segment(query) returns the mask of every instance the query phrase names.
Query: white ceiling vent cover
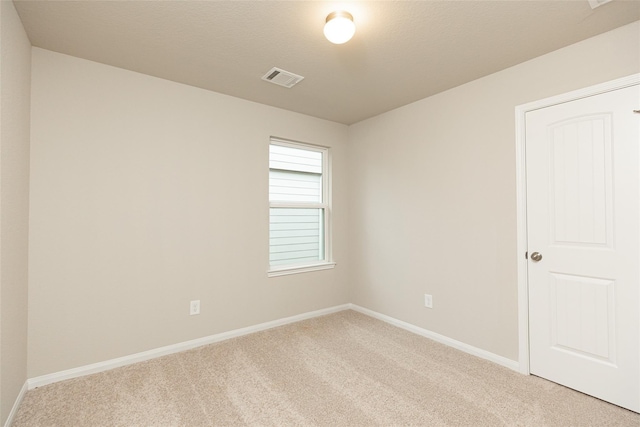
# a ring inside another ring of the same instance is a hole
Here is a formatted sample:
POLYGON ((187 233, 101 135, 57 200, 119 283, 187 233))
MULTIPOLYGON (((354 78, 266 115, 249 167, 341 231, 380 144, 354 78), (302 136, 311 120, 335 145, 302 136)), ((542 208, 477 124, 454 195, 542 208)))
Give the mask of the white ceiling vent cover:
POLYGON ((274 67, 265 74, 261 79, 281 86, 289 88, 293 87, 296 84, 301 81, 305 77, 274 67))
POLYGON ((612 0, 588 0, 589 3, 592 9, 594 9, 602 5, 610 2, 612 0))

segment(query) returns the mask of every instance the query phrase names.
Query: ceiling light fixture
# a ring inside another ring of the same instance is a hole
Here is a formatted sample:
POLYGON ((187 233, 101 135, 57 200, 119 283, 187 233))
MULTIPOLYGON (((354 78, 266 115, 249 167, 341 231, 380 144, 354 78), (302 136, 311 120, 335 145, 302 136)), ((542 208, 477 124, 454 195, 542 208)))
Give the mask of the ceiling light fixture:
POLYGON ((338 44, 342 44, 347 42, 353 37, 356 28, 351 14, 345 11, 334 11, 327 16, 324 28, 324 35, 331 43, 338 44))

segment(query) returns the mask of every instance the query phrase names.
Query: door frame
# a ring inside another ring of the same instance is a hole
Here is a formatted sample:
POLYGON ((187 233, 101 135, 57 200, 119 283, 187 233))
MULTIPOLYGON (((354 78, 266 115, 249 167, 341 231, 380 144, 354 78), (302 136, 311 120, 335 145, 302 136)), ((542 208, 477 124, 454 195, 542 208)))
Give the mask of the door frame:
POLYGON ((526 166, 525 148, 526 140, 526 125, 525 114, 531 111, 596 95, 640 84, 640 73, 562 94, 520 105, 515 107, 516 153, 517 228, 517 269, 518 301, 519 373, 530 375, 529 322, 528 269, 528 260, 524 257, 528 249, 527 234, 527 219, 526 166))

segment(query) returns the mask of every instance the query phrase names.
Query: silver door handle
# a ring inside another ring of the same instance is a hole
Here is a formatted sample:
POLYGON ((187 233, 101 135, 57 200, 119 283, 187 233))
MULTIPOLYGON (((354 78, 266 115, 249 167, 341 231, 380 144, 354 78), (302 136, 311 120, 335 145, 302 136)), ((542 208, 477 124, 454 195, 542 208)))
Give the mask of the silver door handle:
POLYGON ((538 252, 533 252, 530 257, 532 261, 537 262, 541 260, 542 258, 542 254, 538 252))

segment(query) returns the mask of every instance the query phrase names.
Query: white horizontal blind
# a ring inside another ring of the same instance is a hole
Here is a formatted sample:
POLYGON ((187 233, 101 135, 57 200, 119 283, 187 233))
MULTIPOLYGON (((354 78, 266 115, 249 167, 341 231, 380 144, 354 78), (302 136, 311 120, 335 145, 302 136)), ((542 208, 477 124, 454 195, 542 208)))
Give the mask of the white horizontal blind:
POLYGON ((269 201, 300 202, 313 202, 322 203, 322 176, 318 174, 270 169, 269 184, 269 201))
POLYGON ((299 148, 283 145, 270 144, 269 200, 271 204, 270 213, 270 266, 281 266, 314 263, 325 259, 325 229, 324 224, 325 207, 323 203, 323 152, 318 150, 299 148))
POLYGON ((322 153, 318 151, 313 151, 309 150, 276 145, 271 144, 270 147, 270 154, 269 165, 270 169, 280 169, 284 170, 322 174, 322 153))

